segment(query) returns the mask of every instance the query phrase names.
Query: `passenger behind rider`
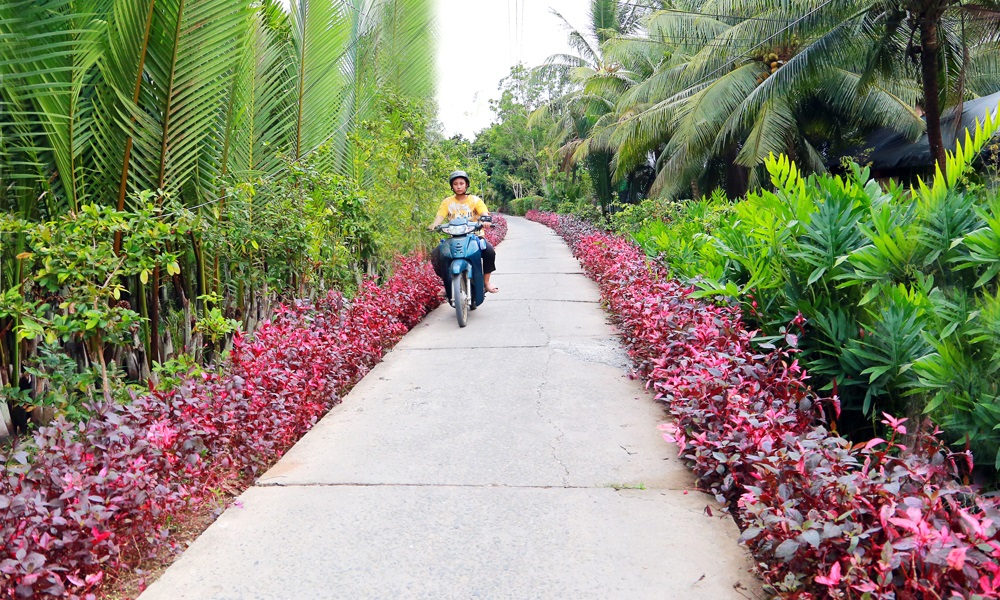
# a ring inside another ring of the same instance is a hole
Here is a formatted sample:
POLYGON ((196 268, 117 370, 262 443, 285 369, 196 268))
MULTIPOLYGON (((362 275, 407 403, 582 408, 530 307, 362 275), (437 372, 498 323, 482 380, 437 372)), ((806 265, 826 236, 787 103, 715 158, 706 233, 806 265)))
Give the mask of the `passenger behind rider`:
MULTIPOLYGON (((433 230, 444 222, 460 217, 464 217, 474 222, 478 222, 480 217, 489 215, 489 211, 481 198, 466 193, 470 183, 467 173, 463 171, 454 171, 449 177, 449 182, 454 195, 443 200, 440 205, 435 219, 428 229, 433 230)), ((495 263, 496 253, 494 247, 487 241, 483 239, 486 248, 481 251, 482 256, 484 277, 484 287, 487 292, 495 293, 500 290, 496 287, 491 285, 491 274, 496 270, 495 263)), ((441 278, 447 295, 450 300, 450 283, 449 266, 441 255, 440 245, 432 250, 431 261, 435 271, 441 278)), ((482 237, 483 233, 481 229, 477 234, 482 237)), ((489 227, 489 222, 483 225, 489 227)))

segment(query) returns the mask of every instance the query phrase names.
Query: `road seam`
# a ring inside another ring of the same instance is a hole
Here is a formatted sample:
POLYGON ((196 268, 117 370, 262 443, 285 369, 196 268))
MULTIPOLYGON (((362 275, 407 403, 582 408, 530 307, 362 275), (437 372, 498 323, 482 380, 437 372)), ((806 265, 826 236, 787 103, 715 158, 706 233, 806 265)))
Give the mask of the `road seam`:
POLYGON ((489 484, 455 484, 433 483, 293 483, 287 484, 276 482, 257 482, 251 487, 258 488, 341 488, 354 487, 380 487, 425 488, 490 489, 499 488, 535 490, 557 489, 576 490, 597 490, 606 489, 616 491, 645 491, 649 492, 664 491, 697 491, 690 488, 674 487, 650 487, 638 488, 616 482, 602 485, 517 485, 493 483, 489 484))
POLYGON ((564 340, 614 340, 607 335, 580 335, 578 336, 562 336, 546 344, 538 345, 487 346, 482 345, 474 346, 421 347, 405 348, 395 348, 390 351, 393 353, 416 351, 462 350, 490 350, 513 349, 538 349, 557 346, 553 346, 553 342, 564 340))
POLYGON ((489 300, 491 303, 500 302, 511 302, 534 303, 540 302, 557 303, 572 303, 587 304, 600 305, 601 301, 585 300, 546 299, 538 299, 534 298, 532 299, 510 298, 497 298, 489 300))

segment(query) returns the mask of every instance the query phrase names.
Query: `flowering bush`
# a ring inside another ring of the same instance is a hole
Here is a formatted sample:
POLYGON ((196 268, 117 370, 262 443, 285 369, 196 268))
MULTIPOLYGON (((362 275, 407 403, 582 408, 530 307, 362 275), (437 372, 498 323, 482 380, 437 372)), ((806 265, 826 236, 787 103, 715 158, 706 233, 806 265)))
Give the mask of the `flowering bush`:
MULTIPOLYGON (((934 431, 919 431, 914 446, 907 449, 898 438, 907 434, 905 420, 884 415, 890 439, 875 439, 856 445, 826 429, 825 421, 840 411, 837 398, 820 399, 808 388, 806 375, 795 359, 797 335, 786 334, 787 348, 753 346, 754 332, 745 331, 737 308, 703 303, 689 297, 691 290, 672 280, 636 246, 570 217, 530 212, 528 217, 551 226, 566 239, 588 273, 597 281, 609 308, 621 324, 624 340, 637 368, 677 420, 665 427, 665 438, 677 442, 701 486, 729 505, 743 531, 741 539, 756 557, 762 576, 773 591, 792 598, 905 598, 1000 597, 1000 503, 958 483, 959 466, 971 469, 971 455, 950 453, 934 431)), ((792 330, 804 324, 796 318, 792 330)))
POLYGON ((0 555, 0 594, 4 597, 93 597, 106 572, 137 562, 169 543, 166 527, 171 519, 244 482, 276 460, 413 326, 439 302, 439 281, 427 261, 413 257, 401 257, 396 273, 381 286, 367 279, 351 302, 333 292, 311 305, 302 303, 281 307, 274 321, 264 323, 253 337, 236 337, 225 375, 205 372, 188 378, 173 390, 154 389, 125 406, 111 403, 92 407, 95 416, 82 424, 60 420, 38 429, 32 441, 0 457, 0 528, 4 542, 0 555))
POLYGON ((562 235, 559 228, 560 222, 560 215, 554 213, 535 210, 530 210, 526 212, 525 216, 528 220, 535 221, 550 227, 562 235))
POLYGON ((507 231, 507 223, 505 219, 502 215, 493 213, 492 215, 492 226, 485 230, 485 237, 492 245, 496 246, 505 238, 507 231))

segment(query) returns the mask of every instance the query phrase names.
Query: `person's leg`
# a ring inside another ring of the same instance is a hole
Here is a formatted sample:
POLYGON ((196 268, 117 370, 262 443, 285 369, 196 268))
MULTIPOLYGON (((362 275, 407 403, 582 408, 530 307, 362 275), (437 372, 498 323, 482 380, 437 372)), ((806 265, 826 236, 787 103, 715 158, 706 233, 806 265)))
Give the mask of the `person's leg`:
POLYGON ((491 285, 491 275, 496 269, 495 263, 496 257, 496 252, 493 246, 488 242, 486 242, 486 248, 482 251, 482 255, 484 275, 484 287, 487 292, 495 293, 500 290, 496 287, 491 285))
POLYGON ((449 283, 448 270, 446 262, 442 256, 441 257, 440 245, 433 249, 430 257, 431 263, 436 273, 441 279, 445 292, 446 297, 450 300, 451 296, 451 291, 449 283))

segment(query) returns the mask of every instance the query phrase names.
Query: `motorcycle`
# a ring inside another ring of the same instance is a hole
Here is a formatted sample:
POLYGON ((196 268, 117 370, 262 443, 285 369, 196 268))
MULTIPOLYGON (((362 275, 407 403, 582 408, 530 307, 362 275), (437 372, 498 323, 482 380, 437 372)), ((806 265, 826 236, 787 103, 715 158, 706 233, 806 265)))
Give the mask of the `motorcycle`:
POLYGON ((485 247, 485 241, 474 233, 484 228, 484 223, 492 222, 490 215, 484 215, 475 223, 464 217, 457 218, 437 227, 438 231, 448 234, 450 237, 442 240, 440 244, 441 257, 449 264, 451 301, 456 311, 459 327, 466 327, 469 312, 475 309, 485 301, 485 291, 482 258, 482 251, 485 247))

